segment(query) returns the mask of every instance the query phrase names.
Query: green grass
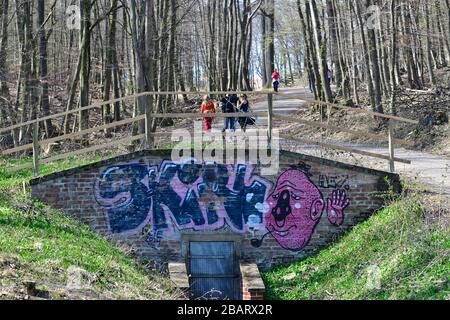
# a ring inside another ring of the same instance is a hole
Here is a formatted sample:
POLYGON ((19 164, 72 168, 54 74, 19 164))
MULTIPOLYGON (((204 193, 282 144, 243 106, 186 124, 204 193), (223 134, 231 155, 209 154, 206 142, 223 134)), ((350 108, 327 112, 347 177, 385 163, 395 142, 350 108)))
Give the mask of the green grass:
POLYGON ((337 243, 322 251, 317 255, 286 267, 281 267, 266 273, 263 276, 268 290, 266 298, 278 300, 335 299, 353 300, 380 299, 450 299, 449 281, 450 277, 450 241, 448 208, 437 204, 443 202, 435 197, 425 197, 416 195, 398 200, 374 216, 366 222, 357 226, 337 243), (372 269, 379 277, 369 276, 372 269))
MULTIPOLYGON (((32 170, 25 170, 15 173, 8 172, 4 167, 0 171, 0 298, 24 298, 24 281, 33 281, 51 292, 52 298, 61 299, 75 298, 128 299, 167 299, 176 297, 177 293, 172 289, 168 278, 147 269, 143 262, 138 262, 121 249, 89 230, 89 228, 71 219, 60 212, 30 199, 28 192, 24 192, 21 185, 23 181, 28 181, 33 175, 32 170)), ((41 172, 45 174, 100 160, 98 157, 76 158, 42 167, 41 172)))
MULTIPOLYGON (((33 176, 34 172, 33 168, 24 169, 14 172, 8 169, 12 167, 27 163, 32 163, 32 159, 28 158, 18 160, 0 159, 0 190, 3 189, 16 188, 22 185, 23 181, 28 182, 33 176)), ((101 156, 97 155, 92 155, 88 156, 82 156, 72 157, 64 160, 58 161, 48 164, 41 164, 39 168, 40 174, 42 176, 80 166, 100 161, 108 157, 104 155, 101 156)))

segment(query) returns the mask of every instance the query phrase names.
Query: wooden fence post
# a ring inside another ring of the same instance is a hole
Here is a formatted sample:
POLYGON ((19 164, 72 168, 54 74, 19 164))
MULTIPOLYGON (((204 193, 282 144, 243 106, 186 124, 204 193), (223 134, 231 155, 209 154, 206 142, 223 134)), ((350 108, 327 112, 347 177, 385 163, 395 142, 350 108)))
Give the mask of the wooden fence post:
POLYGON ((390 172, 393 173, 395 172, 395 148, 393 134, 393 121, 389 120, 388 122, 389 142, 389 152, 390 162, 389 160, 390 166, 390 172))
POLYGON ((273 95, 274 94, 270 93, 268 95, 268 131, 269 147, 271 146, 272 140, 273 122, 273 95))
POLYGON ((145 148, 150 149, 151 149, 152 145, 152 128, 151 113, 151 109, 150 102, 148 102, 146 106, 145 121, 145 148))
POLYGON ((33 159, 34 175, 35 177, 39 176, 39 155, 40 151, 39 140, 39 121, 36 121, 33 125, 33 159))

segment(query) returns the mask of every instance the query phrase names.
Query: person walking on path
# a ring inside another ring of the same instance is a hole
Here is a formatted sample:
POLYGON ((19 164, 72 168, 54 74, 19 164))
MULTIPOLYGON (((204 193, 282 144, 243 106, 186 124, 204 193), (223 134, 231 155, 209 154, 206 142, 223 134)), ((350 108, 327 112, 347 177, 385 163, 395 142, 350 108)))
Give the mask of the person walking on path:
MULTIPOLYGON (((222 98, 221 102, 222 112, 225 113, 236 113, 237 111, 237 105, 239 101, 238 95, 234 94, 227 94, 222 98)), ((224 121, 224 127, 222 131, 224 133, 228 130, 235 131, 235 125, 236 121, 235 117, 227 117, 224 121)), ((231 89, 227 90, 231 92, 231 89)))
POLYGON ((327 74, 328 79, 330 84, 333 84, 334 82, 334 72, 330 69, 328 69, 327 74))
POLYGON ((280 75, 278 71, 276 70, 275 70, 272 75, 273 83, 273 88, 275 92, 278 92, 280 83, 279 81, 280 75))
MULTIPOLYGON (((248 99, 247 95, 243 93, 240 97, 240 101, 238 107, 240 113, 247 113, 252 112, 248 99)), ((243 132, 246 132, 247 126, 255 124, 256 120, 252 118, 248 117, 240 117, 239 119, 239 123, 243 132)))
MULTIPOLYGON (((215 114, 216 110, 214 102, 211 100, 209 96, 204 96, 203 101, 201 107, 201 113, 202 115, 209 114, 215 114)), ((202 121, 203 121, 203 130, 206 131, 211 131, 212 128, 213 118, 208 118, 204 117, 202 121)))

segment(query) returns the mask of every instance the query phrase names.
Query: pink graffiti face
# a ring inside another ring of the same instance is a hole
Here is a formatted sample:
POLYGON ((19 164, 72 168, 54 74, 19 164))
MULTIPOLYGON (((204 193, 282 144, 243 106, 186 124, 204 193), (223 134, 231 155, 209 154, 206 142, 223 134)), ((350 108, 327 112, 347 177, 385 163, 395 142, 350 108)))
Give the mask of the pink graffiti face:
POLYGON ((299 170, 291 169, 282 174, 277 181, 277 185, 267 201, 270 208, 265 217, 266 221, 267 229, 283 248, 294 251, 302 249, 308 243, 315 228, 324 210, 325 204, 322 194, 305 173, 299 170))

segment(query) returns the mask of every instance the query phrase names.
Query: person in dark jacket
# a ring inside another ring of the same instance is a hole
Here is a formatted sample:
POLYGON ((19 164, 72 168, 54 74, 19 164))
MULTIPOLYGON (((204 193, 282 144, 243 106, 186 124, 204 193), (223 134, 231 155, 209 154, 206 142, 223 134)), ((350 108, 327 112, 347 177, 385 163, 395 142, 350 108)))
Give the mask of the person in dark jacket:
MULTIPOLYGON (((239 112, 243 113, 247 113, 252 112, 248 99, 247 95, 243 93, 240 97, 240 102, 239 100, 238 108, 239 112)), ((243 132, 246 132, 247 126, 256 124, 255 123, 255 119, 254 119, 250 117, 240 117, 239 119, 239 123, 243 132)))
MULTIPOLYGON (((222 98, 221 102, 222 112, 225 113, 236 113, 237 111, 237 105, 239 101, 238 95, 234 94, 227 94, 222 98)), ((235 131, 235 125, 236 121, 235 117, 227 117, 224 121, 224 127, 222 131, 224 133, 228 130, 235 131)), ((230 88, 228 91, 232 91, 230 88)))

